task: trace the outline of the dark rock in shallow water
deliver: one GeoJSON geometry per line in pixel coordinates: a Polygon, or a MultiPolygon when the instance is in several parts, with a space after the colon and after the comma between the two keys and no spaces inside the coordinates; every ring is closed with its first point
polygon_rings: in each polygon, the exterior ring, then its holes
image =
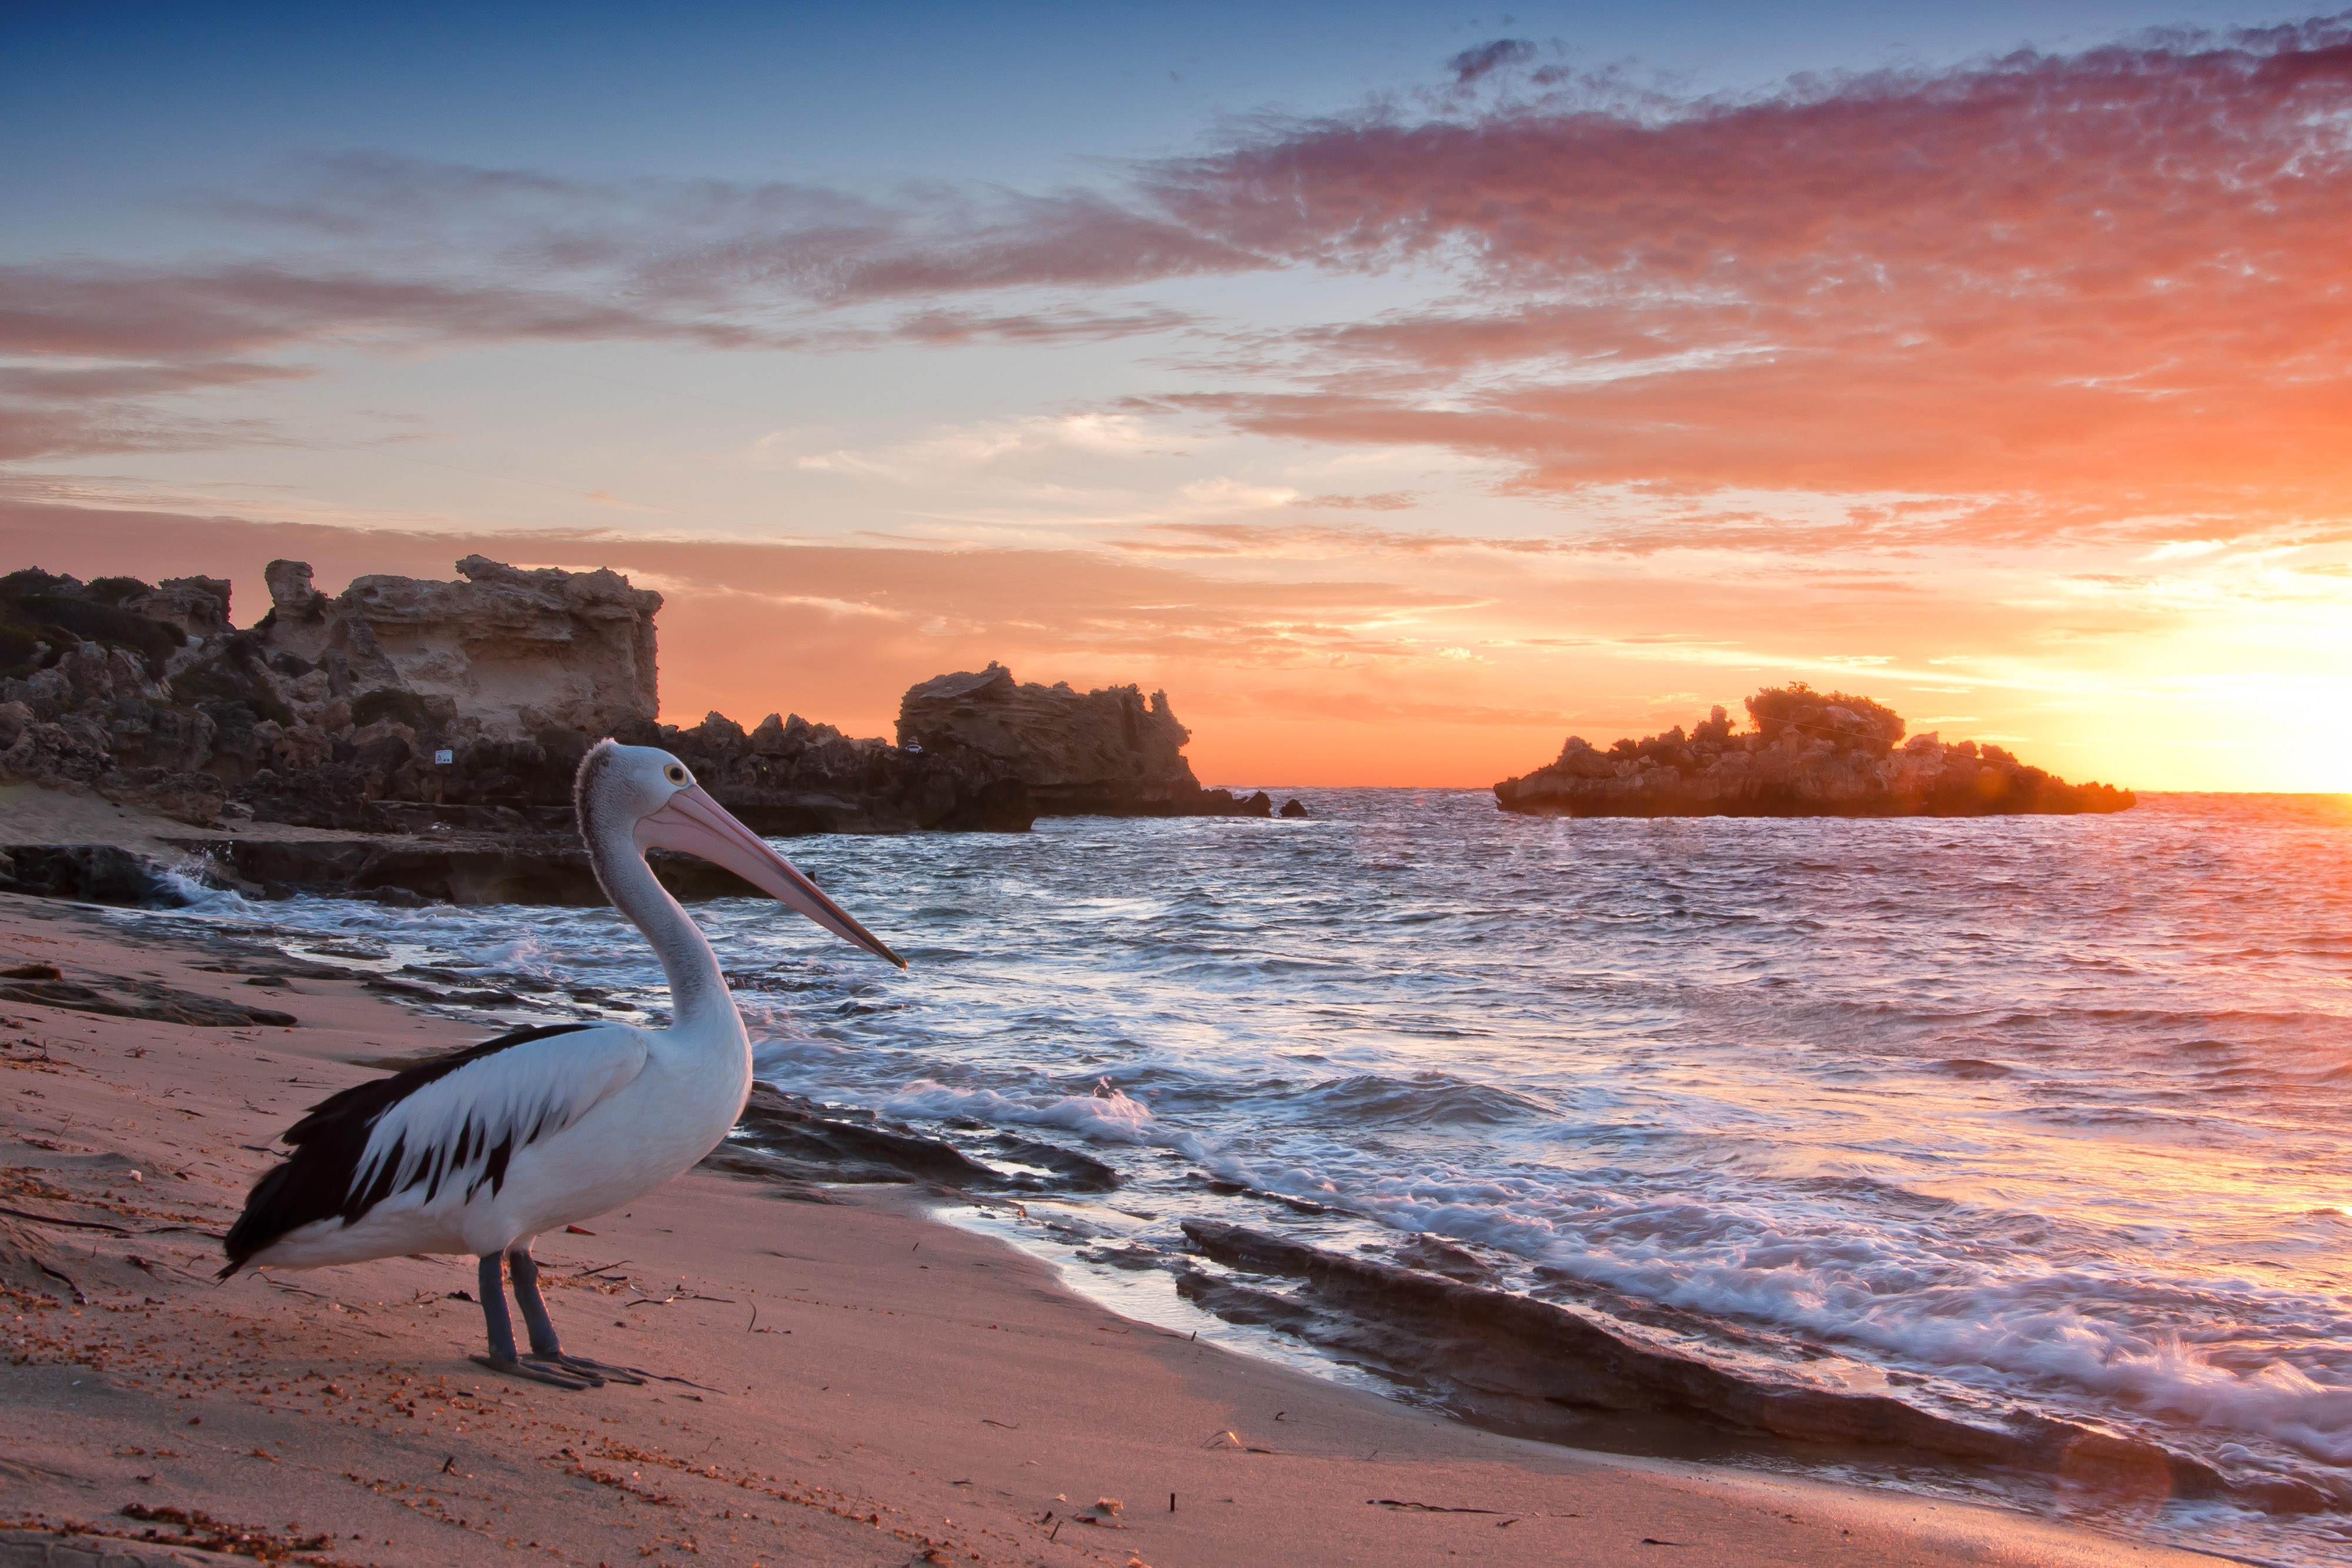
{"type": "Polygon", "coordinates": [[[935,1182],[956,1186],[993,1185],[995,1174],[944,1142],[884,1124],[867,1114],[828,1112],[814,1103],[756,1085],[731,1139],[720,1152],[757,1152],[766,1167],[805,1179],[856,1183],[935,1182]]]}
{"type": "Polygon", "coordinates": [[[847,1183],[932,1183],[961,1189],[1027,1191],[1099,1192],[1118,1186],[1118,1176],[1108,1166],[1076,1151],[1013,1134],[997,1134],[991,1145],[1011,1163],[1051,1173],[1042,1176],[1024,1171],[1003,1172],[973,1159],[949,1143],[879,1119],[869,1112],[828,1108],[763,1085],[756,1085],[733,1135],[704,1162],[736,1174],[803,1181],[847,1183]]]}
{"type": "Polygon", "coordinates": [[[70,980],[28,980],[0,983],[0,1001],[65,1009],[102,1015],[202,1027],[294,1027],[299,1021],[293,1015],[274,1009],[248,1007],[183,990],[151,980],[99,976],[104,989],[70,980]]]}
{"type": "Polygon", "coordinates": [[[1278,814],[1285,819],[1298,819],[1307,817],[1309,813],[1302,802],[1294,798],[1286,801],[1278,814]]]}
{"type": "Polygon", "coordinates": [[[0,891],[32,896],[136,907],[176,907],[186,901],[153,863],[113,844],[76,845],[16,845],[0,849],[0,891]]]}
{"type": "Polygon", "coordinates": [[[2137,803],[2134,793],[2095,782],[2075,786],[2024,763],[2000,747],[1964,741],[1948,746],[1931,732],[1902,741],[1905,722],[1883,705],[1843,693],[1816,694],[1801,684],[1761,692],[1747,701],[1756,730],[1738,737],[1720,706],[1687,735],[1680,727],[1639,740],[1621,739],[1604,751],[1571,736],[1553,764],[1493,786],[1499,809],[1522,814],[1573,817],[1801,816],[1883,817],[2104,813],[2126,810],[2137,803]]]}
{"type": "MultiPolygon", "coordinates": [[[[269,898],[299,893],[373,898],[391,903],[436,902],[463,904],[517,904],[588,907],[607,903],[576,834],[548,834],[504,839],[452,835],[446,843],[403,838],[189,840],[175,841],[269,898]]],[[[694,857],[656,851],[647,858],[657,877],[682,902],[731,896],[764,896],[731,873],[694,857]]]]}
{"type": "Polygon", "coordinates": [[[1999,1426],[1946,1416],[1885,1395],[1857,1394],[1738,1371],[1612,1330],[1583,1313],[1527,1296],[1334,1252],[1229,1223],[1187,1219],[1181,1228],[1196,1250],[1244,1277],[1213,1277],[1195,1270],[1179,1276],[1180,1293],[1228,1320],[1276,1328],[1439,1394],[1456,1410],[1528,1435],[1590,1440],[1594,1429],[1580,1411],[1681,1419],[1728,1434],[1752,1434],[1883,1459],[1913,1455],[2045,1477],[2062,1473],[2081,1480],[2162,1477],[2163,1494],[2184,1499],[2221,1497],[2279,1512],[2343,1506],[2308,1483],[2257,1475],[2232,1479],[2199,1460],[2138,1439],[2021,1412],[1999,1426]],[[1288,1295],[1251,1283],[1248,1276],[1303,1281],[1303,1290],[1288,1295]]]}

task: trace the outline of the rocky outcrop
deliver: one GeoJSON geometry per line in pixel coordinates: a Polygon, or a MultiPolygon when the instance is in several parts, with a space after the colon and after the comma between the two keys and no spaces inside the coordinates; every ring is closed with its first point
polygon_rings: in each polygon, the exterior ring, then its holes
{"type": "Polygon", "coordinates": [[[599,736],[632,720],[650,720],[657,711],[654,618],[662,598],[611,571],[522,570],[473,554],[457,562],[460,581],[442,582],[382,574],[357,577],[333,600],[316,592],[306,563],[275,560],[265,570],[273,608],[256,632],[269,664],[299,682],[327,670],[327,689],[348,681],[358,721],[369,694],[382,692],[410,699],[381,704],[382,716],[405,718],[410,711],[444,712],[466,737],[510,742],[557,727],[599,736]]]}
{"type": "Polygon", "coordinates": [[[1271,802],[1262,792],[1245,800],[1202,787],[1181,751],[1192,733],[1175,719],[1164,692],[1155,692],[1147,704],[1137,685],[1077,692],[1064,682],[1051,686],[1016,682],[1011,671],[992,662],[983,672],[944,674],[911,688],[903,697],[897,730],[902,750],[954,760],[982,773],[1021,779],[1040,815],[1173,816],[1178,815],[1271,815],[1271,802]]]}
{"type": "Polygon", "coordinates": [[[2072,786],[1996,746],[1966,741],[1947,745],[1934,733],[1905,738],[1904,720],[1881,704],[1843,693],[1818,694],[1801,683],[1761,692],[1746,701],[1755,727],[1738,736],[1720,706],[1687,734],[1680,727],[1639,740],[1621,739],[1604,751],[1571,736],[1556,762],[1494,786],[1499,808],[1524,814],[1566,816],[1967,816],[2111,812],[2137,804],[2135,794],[2095,782],[2072,786]]]}
{"type": "Polygon", "coordinates": [[[771,714],[751,731],[715,711],[692,728],[643,726],[620,731],[620,738],[662,747],[680,758],[719,801],[758,832],[781,835],[823,832],[892,832],[919,830],[1025,831],[1039,813],[1021,776],[973,757],[902,749],[880,739],[849,737],[832,726],[771,714]]]}
{"type": "MultiPolygon", "coordinates": [[[[205,876],[271,899],[299,893],[365,898],[405,906],[432,902],[463,904],[519,904],[602,907],[607,901],[575,831],[512,834],[365,835],[346,838],[193,840],[177,842],[205,876]]],[[[751,895],[756,892],[731,873],[698,858],[656,851],[647,858],[658,880],[682,901],[751,895]]]]}
{"type": "Polygon", "coordinates": [[[846,737],[831,726],[771,714],[751,731],[714,712],[692,728],[645,725],[619,729],[620,737],[660,746],[681,757],[719,800],[755,830],[772,834],[933,830],[1019,831],[1046,814],[1269,816],[1272,804],[1263,793],[1246,799],[1201,787],[1180,751],[1189,736],[1160,692],[1147,703],[1133,685],[1089,692],[1017,683],[1004,667],[992,664],[984,672],[946,674],[910,688],[902,701],[898,743],[846,737]]]}
{"type": "Polygon", "coordinates": [[[239,632],[229,620],[230,584],[212,578],[173,579],[153,588],[127,577],[80,581],[32,570],[0,579],[0,779],[93,789],[200,825],[216,821],[234,798],[262,818],[352,829],[399,827],[372,809],[383,802],[450,807],[474,826],[509,829],[567,803],[571,768],[593,736],[650,720],[656,710],[654,620],[661,598],[609,571],[519,570],[473,555],[457,563],[457,582],[363,576],[332,599],[315,591],[304,563],[275,560],[266,570],[273,608],[256,627],[239,632]]]}
{"type": "MultiPolygon", "coordinates": [[[[522,570],[469,555],[451,582],[367,575],[331,598],[316,590],[309,565],[278,559],[265,570],[271,609],[248,631],[232,625],[227,581],[185,577],[153,587],[126,577],[85,583],[34,570],[0,580],[0,779],[93,791],[201,826],[237,818],[344,832],[490,834],[510,843],[571,830],[571,782],[585,749],[603,735],[672,749],[729,809],[763,833],[1024,831],[1038,814],[1269,815],[1269,800],[1202,789],[1180,751],[1188,737],[1161,694],[1021,685],[1002,667],[927,682],[907,694],[898,745],[772,713],[750,731],[715,712],[692,727],[656,724],[654,617],[662,601],[611,571],[522,570]]],[[[256,869],[251,881],[292,886],[399,887],[472,902],[492,888],[530,889],[533,898],[589,896],[593,886],[532,849],[522,862],[470,849],[441,875],[379,858],[372,870],[320,866],[301,875],[256,869]]]]}

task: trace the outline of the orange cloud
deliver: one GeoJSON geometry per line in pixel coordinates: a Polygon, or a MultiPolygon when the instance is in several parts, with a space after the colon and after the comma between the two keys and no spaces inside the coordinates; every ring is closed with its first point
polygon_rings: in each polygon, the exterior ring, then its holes
{"type": "MultiPolygon", "coordinates": [[[[1020,194],[921,186],[868,193],[688,180],[584,181],[359,154],[320,162],[285,190],[222,208],[271,237],[268,260],[0,267],[0,457],[252,444],[289,434],[202,402],[312,372],[331,348],[536,341],[772,353],[985,346],[1021,373],[923,388],[932,428],[800,429],[797,461],[655,452],[543,489],[658,500],[679,531],[718,530],[756,517],[845,516],[888,546],[727,544],[590,530],[350,531],[152,513],[0,507],[0,534],[16,560],[77,571],[230,572],[251,592],[269,555],[311,559],[326,583],[373,570],[439,575],[467,549],[531,563],[616,566],[666,591],[664,688],[674,716],[787,708],[877,732],[912,680],[1002,657],[1032,677],[1168,685],[1218,781],[1479,783],[1543,759],[1570,724],[1598,737],[1682,721],[1767,681],[1817,674],[2032,739],[2035,761],[2135,782],[2344,787],[2352,758],[2273,740],[2345,701],[2352,439],[2352,19],[2226,34],[2168,34],[2106,49],[1811,80],[1738,99],[1622,101],[1541,68],[1511,39],[1465,51],[1436,95],[1313,121],[1258,120],[1212,154],[1133,165],[1101,190],[1020,194]],[[1076,392],[1020,355],[1149,336],[1154,347],[1076,392]],[[1321,321],[1334,277],[1378,275],[1389,309],[1321,321]],[[904,538],[930,528],[1071,548],[947,549],[904,538]],[[1286,272],[1263,291],[1183,286],[1189,278],[1286,272]],[[763,486],[708,484],[730,461],[763,486]]],[[[219,481],[230,495],[307,495],[331,482],[256,460],[219,481]]],[[[394,501],[346,492],[317,514],[382,517],[394,501]]]]}
{"type": "MultiPolygon", "coordinates": [[[[1150,178],[1160,203],[1239,249],[1302,266],[1379,271],[1415,258],[1450,268],[1463,293],[1448,306],[1262,337],[1259,369],[1305,390],[1244,389],[1185,400],[1255,433],[1323,442],[1434,444],[1503,460],[1537,494],[1619,484],[2001,497],[2085,522],[2169,513],[2216,515],[2235,530],[2352,509],[2340,455],[2352,447],[2352,298],[2343,214],[2352,204],[2352,26],[2343,20],[2054,57],[2025,54],[1960,70],[1834,78],[1759,101],[1700,102],[1640,114],[1544,100],[1465,122],[1406,123],[1385,114],[1286,128],[1224,153],[1161,166],[1150,178]]],[[[1953,517],[1947,533],[1978,538],[1980,515],[1953,517]]]]}

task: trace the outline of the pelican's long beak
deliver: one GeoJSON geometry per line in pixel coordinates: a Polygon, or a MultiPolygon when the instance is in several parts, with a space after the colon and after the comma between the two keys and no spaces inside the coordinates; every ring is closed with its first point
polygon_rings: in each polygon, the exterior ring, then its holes
{"type": "Polygon", "coordinates": [[[639,821],[633,834],[639,850],[660,848],[693,854],[731,872],[803,914],[825,929],[905,969],[907,962],[843,910],[798,869],[733,817],[698,785],[677,792],[665,806],[639,821]]]}

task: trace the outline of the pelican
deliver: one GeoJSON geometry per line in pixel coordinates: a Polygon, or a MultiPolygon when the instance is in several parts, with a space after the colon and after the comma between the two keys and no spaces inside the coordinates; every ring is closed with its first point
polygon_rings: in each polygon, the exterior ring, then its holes
{"type": "Polygon", "coordinates": [[[421,1253],[475,1255],[489,1353],[473,1360],[498,1372],[575,1391],[641,1375],[563,1353],[541,1293],[530,1245],[537,1235],[604,1214],[663,1185],[706,1156],[740,1117],[752,1082],[749,1037],[708,940],[649,870],[644,852],[656,847],[691,853],[728,869],[837,936],[904,969],[899,957],[697,785],[688,768],[666,751],[604,741],[584,757],[575,782],[575,811],[600,886],[654,947],[670,986],[675,1022],[666,1030],[578,1023],[525,1028],[325,1098],[282,1135],[294,1153],[257,1180],[225,1243],[224,1280],[247,1266],[308,1269],[421,1253]],[[531,1354],[519,1357],[505,1299],[504,1265],[527,1327],[531,1354]]]}

